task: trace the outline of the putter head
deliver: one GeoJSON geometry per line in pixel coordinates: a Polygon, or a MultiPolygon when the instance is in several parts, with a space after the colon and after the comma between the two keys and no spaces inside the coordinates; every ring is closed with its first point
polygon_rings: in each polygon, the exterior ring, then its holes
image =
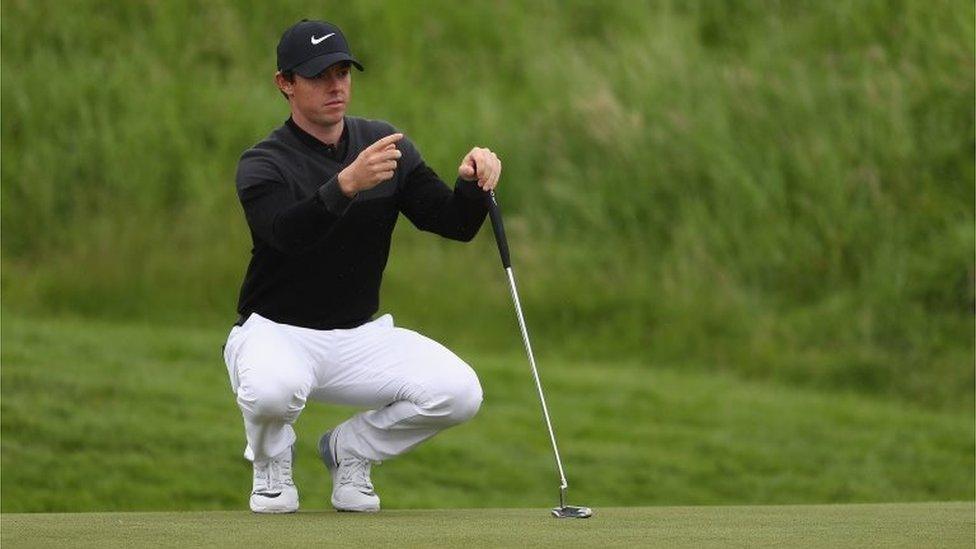
{"type": "Polygon", "coordinates": [[[563,506],[559,507],[554,507],[551,511],[552,515],[557,518],[588,518],[592,516],[592,509],[588,507],[578,506],[563,506]]]}

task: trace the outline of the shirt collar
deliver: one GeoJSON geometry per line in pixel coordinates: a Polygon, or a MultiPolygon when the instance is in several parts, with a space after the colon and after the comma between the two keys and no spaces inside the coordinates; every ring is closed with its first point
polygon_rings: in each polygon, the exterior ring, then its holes
{"type": "Polygon", "coordinates": [[[345,157],[348,141],[349,126],[348,121],[344,121],[343,130],[338,141],[335,145],[327,144],[321,141],[298,126],[290,116],[285,124],[296,136],[300,140],[314,151],[318,152],[331,159],[336,161],[340,161],[345,157]]]}

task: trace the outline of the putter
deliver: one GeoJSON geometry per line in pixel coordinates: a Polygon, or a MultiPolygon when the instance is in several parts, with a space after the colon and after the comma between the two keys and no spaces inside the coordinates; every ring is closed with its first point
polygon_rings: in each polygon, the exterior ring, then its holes
{"type": "Polygon", "coordinates": [[[552,515],[557,518],[588,518],[592,516],[592,509],[588,507],[566,505],[566,496],[568,485],[559,453],[545,398],[530,343],[517,291],[509,253],[508,245],[500,211],[493,189],[486,198],[488,202],[491,222],[503,266],[507,274],[511,294],[515,307],[518,321],[542,408],[544,418],[548,431],[560,478],[559,497],[559,505],[551,510],[552,515]]]}

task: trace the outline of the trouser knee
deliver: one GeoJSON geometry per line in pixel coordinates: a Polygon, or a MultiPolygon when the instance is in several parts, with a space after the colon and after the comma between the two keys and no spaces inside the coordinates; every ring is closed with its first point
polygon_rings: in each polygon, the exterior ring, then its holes
{"type": "Polygon", "coordinates": [[[242,411],[253,419],[294,421],[299,413],[303,408],[306,400],[299,388],[285,383],[278,382],[259,385],[248,385],[242,384],[238,391],[237,400],[242,411]]]}
{"type": "Polygon", "coordinates": [[[431,399],[425,407],[432,417],[436,417],[437,422],[447,426],[460,424],[473,418],[480,408],[483,398],[483,392],[477,377],[472,375],[470,380],[455,385],[446,390],[442,390],[435,398],[431,399]]]}

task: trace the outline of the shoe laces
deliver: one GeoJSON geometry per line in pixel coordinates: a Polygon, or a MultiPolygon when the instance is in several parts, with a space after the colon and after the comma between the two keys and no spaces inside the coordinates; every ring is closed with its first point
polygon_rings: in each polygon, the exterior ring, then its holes
{"type": "Polygon", "coordinates": [[[364,493],[373,493],[373,487],[370,477],[371,462],[367,459],[349,458],[345,458],[340,461],[337,472],[338,484],[350,484],[364,493]]]}
{"type": "Polygon", "coordinates": [[[254,472],[253,493],[278,493],[282,491],[284,486],[290,486],[294,485],[292,474],[292,448],[288,448],[278,456],[266,461],[254,461],[254,472]]]}
{"type": "Polygon", "coordinates": [[[292,448],[288,448],[285,452],[270,461],[270,467],[272,482],[283,485],[294,485],[292,473],[292,448]]]}

